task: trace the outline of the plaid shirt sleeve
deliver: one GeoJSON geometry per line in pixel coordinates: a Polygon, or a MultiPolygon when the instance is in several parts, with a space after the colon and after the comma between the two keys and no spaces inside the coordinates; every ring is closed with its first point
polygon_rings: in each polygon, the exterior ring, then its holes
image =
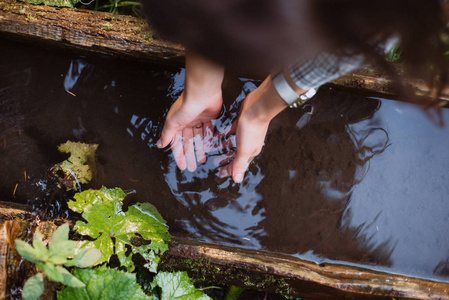
{"type": "Polygon", "coordinates": [[[321,53],[312,59],[298,62],[290,66],[289,69],[290,76],[297,86],[304,90],[309,90],[320,86],[343,75],[361,67],[366,63],[362,55],[350,56],[338,56],[328,53],[321,53]]]}

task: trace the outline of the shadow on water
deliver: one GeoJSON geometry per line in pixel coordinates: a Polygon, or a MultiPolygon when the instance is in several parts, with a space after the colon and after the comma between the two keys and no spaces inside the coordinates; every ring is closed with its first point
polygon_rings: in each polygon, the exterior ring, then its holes
{"type": "MultiPolygon", "coordinates": [[[[67,157],[57,152],[57,145],[68,140],[99,144],[97,162],[93,180],[88,187],[118,187],[137,190],[127,202],[147,201],[156,205],[168,222],[172,234],[212,243],[283,253],[320,263],[340,263],[360,265],[375,269],[449,282],[449,191],[447,174],[449,160],[444,154],[449,145],[449,129],[435,127],[419,109],[403,102],[371,98],[324,89],[303,109],[287,109],[272,121],[262,154],[250,164],[248,174],[241,185],[217,177],[217,161],[224,151],[210,152],[206,163],[193,172],[178,170],[169,150],[158,150],[156,145],[168,108],[183,90],[184,70],[170,66],[140,64],[61,53],[2,40],[0,52],[0,196],[2,201],[26,204],[41,212],[45,210],[52,195],[56,193],[47,218],[70,216],[65,203],[70,195],[57,194],[56,184],[46,177],[48,169],[67,157]]],[[[224,131],[237,116],[240,101],[258,85],[257,81],[229,77],[224,84],[225,106],[216,126],[224,131]]],[[[447,119],[449,113],[446,108],[443,112],[447,119]]]]}

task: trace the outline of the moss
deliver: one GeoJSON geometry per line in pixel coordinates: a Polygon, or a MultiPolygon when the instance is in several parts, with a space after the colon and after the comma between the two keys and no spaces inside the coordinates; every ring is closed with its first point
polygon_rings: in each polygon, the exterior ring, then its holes
{"type": "Polygon", "coordinates": [[[113,25],[110,23],[104,23],[100,24],[102,29],[108,31],[112,30],[113,29],[113,25]]]}
{"type": "Polygon", "coordinates": [[[190,277],[202,281],[211,282],[222,285],[233,285],[242,287],[248,289],[273,292],[279,294],[290,297],[298,292],[289,284],[288,280],[279,276],[254,272],[233,266],[223,266],[214,264],[204,258],[199,259],[181,258],[170,256],[164,256],[159,265],[160,270],[173,272],[174,271],[187,271],[190,277]]]}
{"type": "Polygon", "coordinates": [[[25,18],[26,21],[31,21],[35,20],[35,19],[31,14],[27,14],[25,18]]]}

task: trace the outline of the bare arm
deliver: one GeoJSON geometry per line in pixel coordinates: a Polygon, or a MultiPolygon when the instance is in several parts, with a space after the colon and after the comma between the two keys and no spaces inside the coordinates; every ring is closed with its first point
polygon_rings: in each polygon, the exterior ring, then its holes
{"type": "Polygon", "coordinates": [[[188,52],[186,56],[186,71],[185,88],[182,94],[174,103],[171,107],[167,115],[165,124],[161,136],[157,144],[159,148],[167,147],[171,142],[171,147],[178,166],[182,171],[187,168],[190,172],[196,170],[196,161],[203,163],[207,160],[205,154],[208,149],[204,145],[212,140],[213,131],[212,120],[218,116],[222,107],[222,95],[221,86],[224,74],[224,68],[196,54],[188,52]]]}

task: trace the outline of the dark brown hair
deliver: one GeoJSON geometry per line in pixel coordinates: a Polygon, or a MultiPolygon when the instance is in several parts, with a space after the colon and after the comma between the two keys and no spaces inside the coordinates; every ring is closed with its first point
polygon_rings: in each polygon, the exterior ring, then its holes
{"type": "Polygon", "coordinates": [[[204,0],[145,0],[145,9],[151,24],[162,35],[229,67],[235,67],[265,70],[302,59],[322,51],[340,52],[350,49],[354,54],[363,53],[368,60],[384,68],[394,76],[390,66],[385,61],[379,46],[392,36],[400,39],[406,63],[413,75],[440,89],[446,79],[446,63],[443,55],[441,34],[445,27],[440,0],[434,0],[220,0],[216,1],[204,0]]]}

